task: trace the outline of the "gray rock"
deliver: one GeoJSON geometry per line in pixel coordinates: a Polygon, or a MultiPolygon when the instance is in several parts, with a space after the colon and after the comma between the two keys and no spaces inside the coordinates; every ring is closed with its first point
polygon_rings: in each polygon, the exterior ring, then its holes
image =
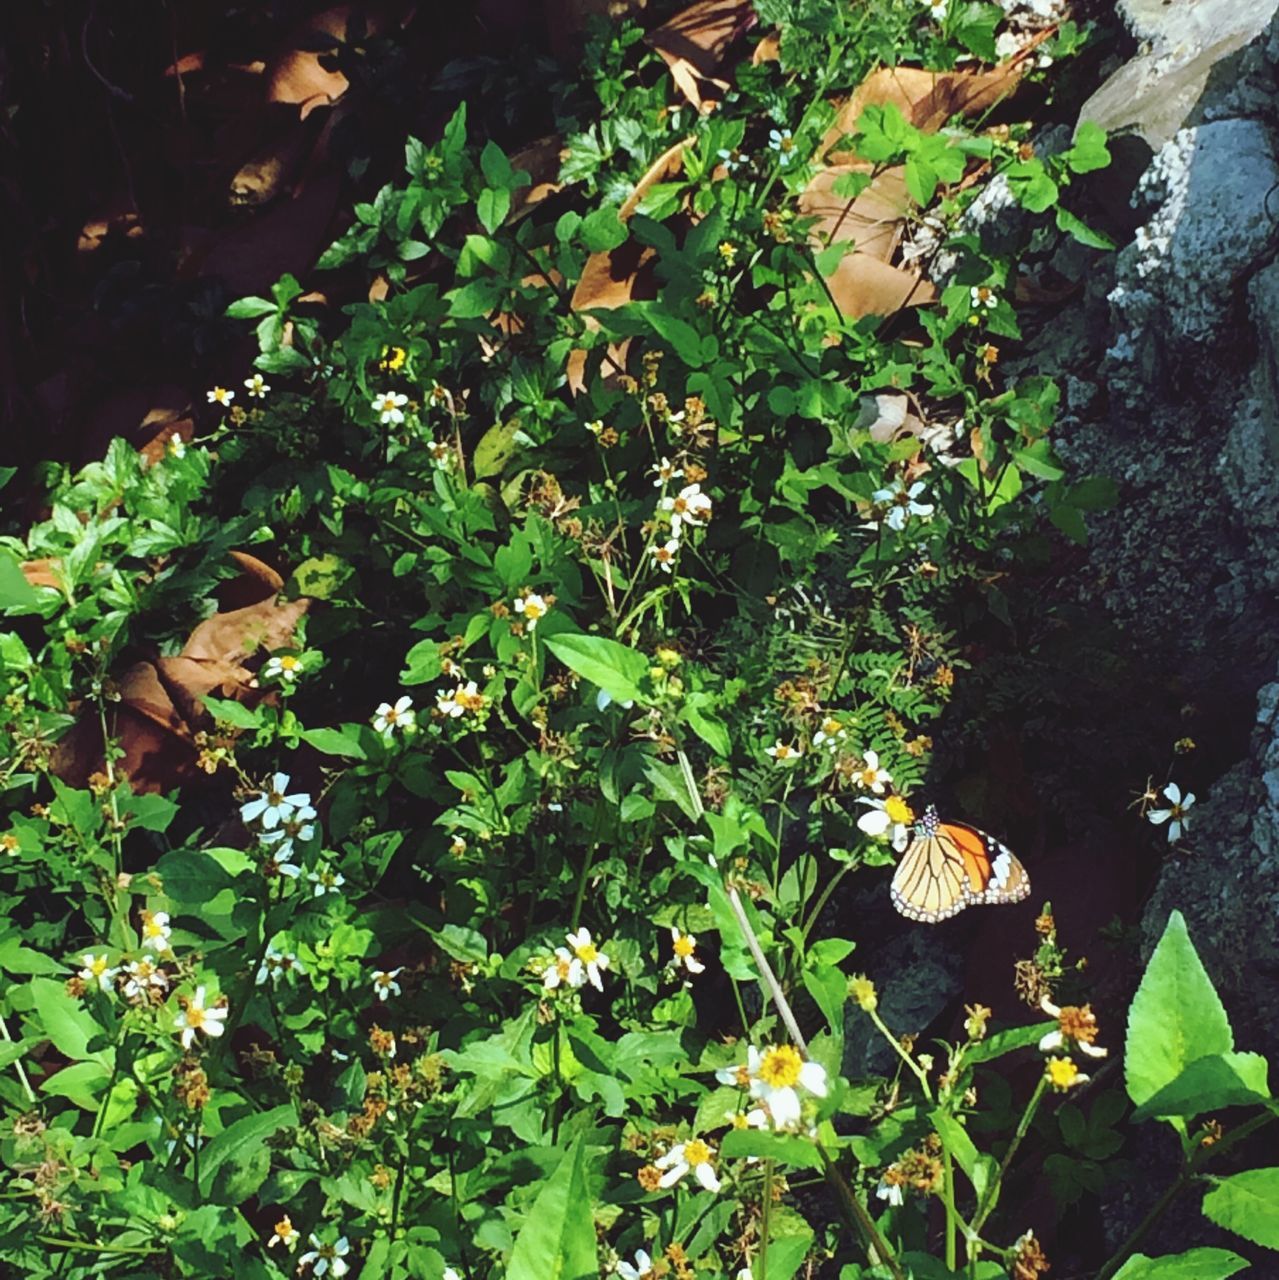
{"type": "Polygon", "coordinates": [[[1154,46],[1172,49],[1183,47],[1203,48],[1224,36],[1240,36],[1239,45],[1252,41],[1266,28],[1279,6],[1276,0],[1118,0],[1117,10],[1131,32],[1140,39],[1148,41],[1154,46]]]}

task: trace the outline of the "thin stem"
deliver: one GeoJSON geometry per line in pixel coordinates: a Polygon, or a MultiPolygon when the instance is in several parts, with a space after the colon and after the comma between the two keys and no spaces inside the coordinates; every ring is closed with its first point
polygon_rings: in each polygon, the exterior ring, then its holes
{"type": "Polygon", "coordinates": [[[1007,1149],[1000,1163],[996,1176],[992,1180],[972,1222],[972,1233],[978,1233],[994,1208],[1004,1179],[1019,1147],[1026,1135],[1047,1089],[1047,1074],[1040,1077],[1035,1090],[1028,1102],[1007,1149]]]}
{"type": "MultiPolygon", "coordinates": [[[[20,1058],[15,1058],[13,1064],[29,1103],[34,1104],[37,1100],[20,1058]]],[[[14,1043],[6,1024],[4,1017],[0,1014],[0,1037],[7,1043],[14,1043]]]]}
{"type": "Polygon", "coordinates": [[[845,862],[830,880],[822,891],[811,913],[807,922],[802,928],[801,937],[802,943],[806,945],[808,937],[818,921],[836,887],[841,881],[853,868],[854,864],[850,862],[845,862]]]}
{"type": "Polygon", "coordinates": [[[822,1160],[827,1179],[835,1188],[842,1207],[857,1231],[864,1239],[872,1264],[882,1263],[888,1268],[895,1280],[906,1280],[899,1264],[881,1235],[872,1217],[854,1194],[847,1181],[835,1165],[825,1148],[818,1140],[815,1144],[822,1160]]]}
{"type": "Polygon", "coordinates": [[[765,1160],[761,1213],[759,1265],[759,1280],[767,1280],[768,1264],[768,1250],[769,1246],[775,1163],[771,1158],[765,1160]]]}
{"type": "Polygon", "coordinates": [[[957,1266],[957,1238],[956,1225],[957,1211],[955,1207],[955,1186],[953,1160],[950,1151],[943,1148],[942,1157],[945,1191],[943,1199],[946,1211],[945,1216],[945,1262],[948,1269],[954,1273],[957,1266]]]}
{"type": "Polygon", "coordinates": [[[927,1076],[927,1072],[909,1054],[887,1026],[875,1008],[868,1008],[866,1012],[874,1024],[915,1077],[928,1100],[932,1102],[932,1091],[927,1076]]]}

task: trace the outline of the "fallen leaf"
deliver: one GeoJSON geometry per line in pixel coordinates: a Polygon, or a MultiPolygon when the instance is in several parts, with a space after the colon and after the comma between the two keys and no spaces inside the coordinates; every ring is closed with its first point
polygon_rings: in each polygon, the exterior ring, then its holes
{"type": "Polygon", "coordinates": [[[922,305],[936,298],[936,290],[932,284],[916,275],[864,253],[854,253],[843,258],[826,282],[835,303],[843,315],[855,319],[870,315],[890,315],[909,305],[922,305]]]}
{"type": "Polygon", "coordinates": [[[858,121],[867,106],[895,105],[906,120],[921,131],[934,132],[956,115],[978,116],[1013,93],[1030,63],[1020,55],[988,70],[933,71],[906,66],[882,67],[871,73],[858,87],[840,109],[818,148],[818,157],[827,156],[833,163],[856,158],[847,150],[830,154],[845,136],[856,132],[858,121]]]}
{"type": "Polygon", "coordinates": [[[708,113],[729,88],[728,82],[716,77],[729,47],[756,25],[758,19],[751,0],[699,0],[648,35],[646,39],[665,61],[678,88],[699,113],[708,113]]]}
{"type": "Polygon", "coordinates": [[[654,160],[638,181],[631,193],[618,209],[618,219],[624,223],[632,216],[647,194],[658,184],[670,181],[682,173],[684,150],[696,143],[696,136],[690,135],[671,146],[654,160]]]}
{"type": "Polygon", "coordinates": [[[21,568],[28,583],[34,587],[46,587],[63,591],[63,583],[59,560],[51,558],[41,558],[36,560],[23,562],[21,568]]]}
{"type": "Polygon", "coordinates": [[[245,607],[275,596],[284,586],[284,579],[274,568],[251,554],[233,549],[228,555],[240,570],[239,575],[225,584],[219,595],[220,610],[225,611],[245,607]]]}
{"type": "Polygon", "coordinates": [[[285,37],[280,48],[268,65],[266,75],[266,98],[268,102],[294,104],[303,118],[318,106],[334,104],[350,87],[346,76],[339,72],[326,70],[320,63],[321,53],[316,50],[327,38],[335,43],[345,43],[352,16],[358,13],[361,19],[367,21],[367,16],[359,6],[347,4],[332,6],[292,29],[285,37]]]}
{"type": "Polygon", "coordinates": [[[565,154],[564,138],[559,133],[537,139],[509,157],[512,170],[527,173],[531,180],[528,186],[518,188],[511,193],[511,207],[507,219],[508,226],[516,222],[544,200],[563,188],[557,177],[565,154]]]}
{"type": "Polygon", "coordinates": [[[751,63],[756,66],[778,61],[780,60],[780,34],[776,32],[771,32],[764,35],[755,47],[751,59],[751,63]]]}
{"type": "Polygon", "coordinates": [[[200,623],[192,632],[181,652],[183,657],[209,662],[241,661],[262,649],[273,650],[289,644],[298,623],[309,606],[309,600],[301,599],[278,604],[272,599],[267,599],[246,607],[214,615],[200,623]]]}

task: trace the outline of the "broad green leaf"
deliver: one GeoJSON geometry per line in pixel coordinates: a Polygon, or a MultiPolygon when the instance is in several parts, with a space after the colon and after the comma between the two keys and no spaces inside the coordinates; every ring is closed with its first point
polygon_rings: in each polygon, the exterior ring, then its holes
{"type": "Polygon", "coordinates": [[[86,1058],[90,1041],[101,1035],[103,1029],[85,1005],[69,994],[63,984],[48,978],[34,978],[30,984],[34,1012],[47,1037],[65,1057],[75,1060],[86,1058]]]}
{"type": "MultiPolygon", "coordinates": [[[[284,1104],[264,1112],[251,1114],[238,1119],[210,1140],[201,1154],[200,1169],[201,1190],[205,1195],[209,1194],[218,1171],[225,1165],[246,1164],[272,1135],[284,1126],[297,1124],[297,1114],[292,1104],[284,1104]]],[[[269,1161],[257,1185],[264,1181],[269,1167],[269,1161]]],[[[257,1190],[256,1186],[244,1194],[251,1194],[257,1190]]]]}
{"type": "Polygon", "coordinates": [[[1268,1064],[1262,1055],[1254,1053],[1231,1052],[1204,1056],[1191,1061],[1175,1079],[1152,1096],[1133,1113],[1132,1120],[1138,1121],[1153,1117],[1164,1118],[1175,1116],[1189,1118],[1228,1107],[1263,1103],[1270,1098],[1267,1077],[1268,1064]]]}
{"type": "Polygon", "coordinates": [[[639,686],[647,674],[649,663],[643,654],[608,638],[581,634],[562,634],[546,638],[545,645],[565,666],[607,693],[614,700],[621,703],[645,701],[639,686]]]}
{"type": "Polygon", "coordinates": [[[731,753],[731,743],[728,730],[723,721],[702,707],[711,700],[704,694],[692,694],[687,697],[682,709],[683,718],[699,737],[720,757],[728,757],[731,753]]]}
{"type": "Polygon", "coordinates": [[[1209,1055],[1230,1053],[1234,1048],[1233,1035],[1226,1012],[1196,952],[1180,912],[1173,911],[1146,969],[1129,1012],[1124,1064],[1127,1092],[1139,1107],[1181,1075],[1190,1062],[1209,1055]]]}
{"type": "Polygon", "coordinates": [[[583,1147],[580,1139],[565,1156],[553,1175],[545,1183],[517,1236],[506,1273],[507,1280],[598,1280],[599,1263],[592,1212],[592,1201],[585,1182],[583,1147]]]}
{"type": "Polygon", "coordinates": [[[510,210],[511,198],[509,189],[489,187],[481,191],[477,200],[477,214],[486,231],[492,234],[501,226],[510,210]]]}
{"type": "Polygon", "coordinates": [[[953,1157],[970,1181],[979,1199],[984,1196],[995,1169],[995,1161],[979,1152],[964,1126],[954,1117],[940,1108],[932,1113],[931,1120],[948,1153],[953,1157]]]}
{"type": "Polygon", "coordinates": [[[1115,1275],[1113,1280],[1225,1280],[1250,1265],[1247,1260],[1228,1250],[1208,1247],[1193,1248],[1181,1254],[1151,1257],[1138,1253],[1129,1258],[1115,1275]]]}
{"type": "Polygon", "coordinates": [[[1279,1249],[1279,1167],[1245,1171],[1220,1180],[1204,1197],[1202,1208],[1205,1215],[1215,1223],[1253,1242],[1272,1249],[1279,1249]]]}
{"type": "Polygon", "coordinates": [[[1063,156],[1072,173],[1081,174],[1105,167],[1110,163],[1111,157],[1108,150],[1106,134],[1103,128],[1094,121],[1082,121],[1077,128],[1073,145],[1063,156]]]}
{"type": "Polygon", "coordinates": [[[202,700],[207,711],[218,721],[238,728],[255,729],[261,727],[262,720],[260,710],[251,709],[234,700],[217,698],[206,694],[202,700]]]}
{"type": "Polygon", "coordinates": [[[228,873],[219,862],[204,850],[175,850],[160,858],[155,869],[163,884],[165,892],[177,902],[198,904],[208,902],[219,892],[235,884],[235,877],[228,873]]]}
{"type": "Polygon", "coordinates": [[[1055,217],[1058,229],[1069,234],[1080,243],[1088,247],[1105,250],[1113,250],[1117,247],[1114,241],[1107,235],[1090,227],[1078,217],[1061,205],[1055,210],[1055,217]]]}
{"type": "Polygon", "coordinates": [[[822,1169],[822,1161],[816,1145],[808,1139],[794,1135],[750,1129],[734,1129],[726,1133],[721,1144],[721,1155],[734,1158],[748,1156],[773,1159],[790,1167],[822,1169]]]}
{"type": "Polygon", "coordinates": [[[39,595],[27,580],[16,558],[7,551],[0,551],[0,610],[24,613],[35,610],[39,603],[39,595]]]}
{"type": "Polygon", "coordinates": [[[593,253],[609,251],[621,245],[627,238],[628,233],[625,225],[620,220],[615,206],[604,206],[585,217],[580,225],[580,231],[583,242],[588,250],[593,253]]]}
{"type": "Polygon", "coordinates": [[[366,753],[358,740],[359,726],[350,725],[339,728],[320,728],[302,731],[300,738],[325,754],[361,759],[366,759],[366,753]]]}
{"type": "Polygon", "coordinates": [[[256,319],[268,314],[275,314],[278,309],[275,303],[266,299],[258,297],[248,297],[233,302],[226,308],[225,316],[234,319],[256,319]]]}

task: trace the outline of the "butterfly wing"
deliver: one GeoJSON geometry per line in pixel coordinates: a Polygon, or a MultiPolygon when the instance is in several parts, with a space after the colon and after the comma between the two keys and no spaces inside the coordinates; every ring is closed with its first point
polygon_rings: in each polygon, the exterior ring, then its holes
{"type": "Polygon", "coordinates": [[[932,822],[925,823],[905,852],[892,881],[891,898],[897,910],[912,920],[932,924],[952,917],[969,905],[1012,903],[1024,899],[1030,892],[1030,879],[1023,865],[1007,847],[987,834],[962,823],[932,822]]]}
{"type": "Polygon", "coordinates": [[[908,847],[893,877],[891,892],[893,904],[900,913],[913,920],[932,923],[951,917],[968,905],[968,884],[964,860],[934,834],[925,833],[917,836],[908,847]]]}

